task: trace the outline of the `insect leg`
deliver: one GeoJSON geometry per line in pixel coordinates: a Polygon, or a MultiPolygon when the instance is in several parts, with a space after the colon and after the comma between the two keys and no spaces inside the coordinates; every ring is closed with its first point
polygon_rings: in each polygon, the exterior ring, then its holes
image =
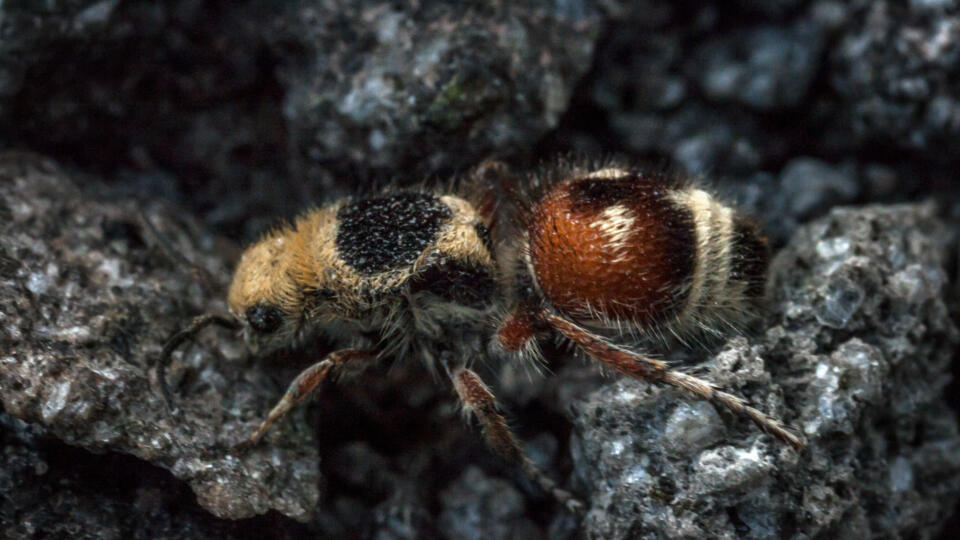
{"type": "Polygon", "coordinates": [[[526,475],[559,502],[575,513],[581,513],[584,507],[583,503],[578,500],[568,491],[558,488],[555,482],[539,469],[527,456],[509,428],[504,418],[497,410],[494,395],[475,372],[465,368],[461,368],[453,372],[451,377],[456,391],[466,411],[475,414],[481,425],[486,444],[496,453],[511,463],[518,464],[526,475]]]}
{"type": "Polygon", "coordinates": [[[746,404],[744,399],[721,390],[713,384],[699,378],[673,370],[663,361],[650,358],[614,345],[562,317],[544,310],[539,314],[548,324],[574,343],[593,359],[630,377],[641,380],[660,382],[682,389],[696,397],[712,402],[737,414],[745,415],[764,431],[774,436],[800,451],[804,446],[803,440],[781,422],[746,404]]]}
{"type": "Polygon", "coordinates": [[[526,302],[515,307],[507,317],[502,320],[495,334],[495,344],[504,351],[520,353],[524,355],[539,358],[537,350],[537,338],[549,333],[550,328],[542,319],[539,314],[541,308],[526,302]]]}
{"type": "Polygon", "coordinates": [[[348,361],[362,358],[375,356],[377,352],[368,350],[345,349],[328,354],[325,358],[309,367],[300,373],[289,386],[287,391],[247,440],[247,444],[256,444],[270,428],[273,424],[284,416],[294,407],[306,399],[310,394],[327,376],[331,370],[338,368],[348,361]]]}

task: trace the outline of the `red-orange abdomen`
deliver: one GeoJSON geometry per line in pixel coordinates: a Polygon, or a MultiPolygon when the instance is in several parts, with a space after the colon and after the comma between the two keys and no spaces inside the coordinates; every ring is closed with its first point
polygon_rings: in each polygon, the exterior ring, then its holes
{"type": "Polygon", "coordinates": [[[655,328],[679,334],[722,325],[734,325],[752,310],[752,302],[762,295],[767,262],[766,245],[755,226],[706,192],[694,187],[675,188],[658,178],[618,169],[604,169],[561,181],[533,204],[527,225],[530,270],[545,300],[561,313],[585,323],[619,327],[622,323],[642,331],[655,328]]]}
{"type": "Polygon", "coordinates": [[[658,180],[622,172],[619,176],[590,175],[559,183],[535,204],[528,227],[529,253],[533,273],[544,296],[555,308],[576,319],[618,319],[646,325],[669,319],[683,306],[695,266],[695,225],[691,212],[671,199],[669,189],[658,180]]]}

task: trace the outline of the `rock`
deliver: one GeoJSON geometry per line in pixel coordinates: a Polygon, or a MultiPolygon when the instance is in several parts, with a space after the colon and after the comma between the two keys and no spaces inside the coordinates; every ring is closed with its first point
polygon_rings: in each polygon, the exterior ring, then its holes
{"type": "Polygon", "coordinates": [[[588,69],[602,18],[590,1],[513,3],[496,9],[467,9],[437,1],[406,7],[365,1],[351,6],[314,0],[300,0],[278,24],[282,54],[296,59],[287,74],[288,86],[284,107],[299,170],[309,179],[317,175],[312,170],[338,160],[352,170],[374,168],[395,176],[397,169],[432,174],[439,170],[461,169],[490,155],[533,144],[544,132],[556,126],[568,102],[575,81],[588,69]],[[306,51],[304,59],[285,51],[306,51]]]}
{"type": "Polygon", "coordinates": [[[542,2],[486,8],[432,1],[406,5],[369,1],[349,4],[304,0],[279,4],[250,0],[222,4],[203,0],[182,0],[175,3],[59,0],[44,3],[8,2],[0,5],[0,148],[23,145],[125,184],[180,199],[182,203],[219,231],[250,240],[279,216],[290,216],[319,200],[354,192],[355,184],[389,180],[412,184],[432,175],[459,172],[491,155],[504,155],[534,144],[545,132],[557,126],[580,76],[588,70],[603,18],[592,1],[542,2]]]}
{"type": "Polygon", "coordinates": [[[786,213],[801,222],[820,214],[830,207],[851,202],[855,199],[859,191],[857,180],[851,172],[842,168],[835,168],[817,159],[805,158],[796,158],[787,164],[781,174],[780,193],[786,204],[786,213]]]}
{"type": "Polygon", "coordinates": [[[928,204],[834,209],[829,215],[801,228],[773,262],[770,311],[762,335],[729,339],[718,354],[702,353],[698,369],[709,373],[709,378],[798,428],[809,446],[799,454],[762,433],[746,420],[712,411],[672,390],[624,379],[596,392],[576,407],[574,444],[575,474],[587,488],[592,505],[583,525],[589,538],[673,537],[933,537],[960,497],[960,440],[956,418],[943,396],[953,352],[960,337],[949,316],[943,293],[947,285],[946,260],[951,235],[928,204]]]}
{"type": "MultiPolygon", "coordinates": [[[[799,229],[837,205],[941,199],[954,226],[960,214],[960,196],[954,186],[958,122],[956,0],[717,2],[537,2],[524,4],[328,2],[47,0],[0,2],[0,148],[31,149],[72,168],[69,175],[34,159],[6,157],[0,172],[0,211],[0,368],[0,438],[6,458],[0,465],[0,520],[4,536],[97,534],[102,537],[291,536],[429,538],[452,532],[577,538],[581,526],[486,450],[474,429],[464,429],[448,389],[426,374],[399,365],[328,387],[256,452],[231,459],[225,446],[249,431],[311,354],[252,359],[230,333],[211,328],[178,354],[170,374],[185,415],[170,419],[160,406],[150,370],[161,343],[193,314],[222,309],[222,291],[236,247],[211,236],[214,232],[242,245],[303,208],[384,181],[433,185],[492,154],[526,166],[576,152],[589,157],[621,155],[709,185],[759,219],[776,251],[799,229]],[[220,516],[241,516],[274,508],[310,521],[306,527],[276,512],[231,523],[190,502],[192,489],[220,516]],[[141,223],[135,208],[142,208],[172,251],[141,223]],[[181,252],[207,271],[196,272],[169,251],[181,252]],[[516,507],[490,502],[494,488],[516,507]]],[[[533,458],[566,487],[596,499],[585,529],[589,535],[799,535],[824,522],[821,535],[932,535],[954,493],[953,439],[948,412],[935,413],[933,383],[952,337],[945,316],[926,314],[916,306],[941,307],[935,245],[900,262],[876,254],[893,232],[868,241],[865,228],[902,232],[912,246],[941,236],[926,211],[908,211],[901,225],[874,208],[866,221],[830,216],[831,228],[800,229],[778,269],[770,319],[759,335],[668,355],[678,363],[705,358],[709,376],[812,434],[809,453],[794,457],[743,421],[667,390],[611,379],[547,342],[549,377],[520,366],[479,363],[533,458]]],[[[953,254],[948,302],[957,299],[957,253],[953,254]]],[[[947,396],[959,411],[956,383],[947,396]]]]}
{"type": "Polygon", "coordinates": [[[6,539],[42,536],[71,537],[83,536],[109,539],[136,538],[248,538],[252,536],[302,536],[307,533],[306,527],[296,522],[262,518],[236,521],[215,519],[194,502],[189,487],[173,478],[168,472],[130,456],[111,453],[93,454],[81,448],[68,446],[57,440],[38,424],[29,424],[0,412],[0,445],[4,457],[0,469],[0,489],[4,494],[0,507],[0,532],[6,539]]]}
{"type": "MultiPolygon", "coordinates": [[[[279,60],[269,56],[268,45],[260,34],[262,21],[272,18],[255,10],[257,1],[233,2],[227,6],[204,0],[184,0],[170,3],[106,0],[53,0],[42,2],[4,2],[0,7],[0,28],[4,37],[0,50],[0,148],[29,148],[96,174],[92,176],[112,183],[117,190],[136,189],[139,195],[175,198],[190,190],[179,202],[222,230],[253,234],[271,214],[289,214],[299,209],[284,194],[306,187],[286,175],[282,94],[275,72],[279,60]],[[240,193],[258,198],[253,206],[240,193]]],[[[85,184],[87,177],[79,176],[74,181],[85,184]]],[[[315,189],[330,188],[330,181],[315,189]]]]}
{"type": "MultiPolygon", "coordinates": [[[[572,109],[579,112],[552,138],[560,149],[651,156],[655,165],[666,163],[679,176],[708,179],[712,183],[741,184],[759,174],[774,174],[800,155],[854,166],[862,193],[870,193],[879,202],[914,200],[931,190],[956,200],[947,180],[955,169],[953,158],[960,122],[960,96],[955,85],[960,19],[955,13],[957,2],[842,2],[819,0],[764,3],[762,8],[746,2],[705,2],[679,8],[666,4],[641,3],[618,12],[597,53],[596,65],[585,85],[583,96],[575,94],[572,109]],[[879,165],[887,168],[879,178],[871,168],[879,165]]],[[[767,216],[774,223],[782,216],[774,213],[767,216]]]]}
{"type": "Polygon", "coordinates": [[[623,151],[644,155],[653,152],[670,157],[679,174],[713,179],[734,176],[741,178],[780,166],[810,139],[792,113],[797,108],[806,109],[819,99],[817,79],[832,26],[805,3],[768,3],[771,17],[757,17],[753,11],[767,11],[763,8],[719,3],[701,3],[688,9],[674,9],[665,3],[657,9],[638,6],[615,23],[597,54],[597,76],[589,79],[589,103],[574,103],[579,107],[596,106],[613,134],[608,141],[623,151]]]}
{"type": "Polygon", "coordinates": [[[821,29],[817,25],[800,24],[792,28],[761,27],[733,35],[727,40],[704,43],[699,53],[702,57],[699,81],[708,99],[719,101],[737,100],[745,106],[760,110],[775,110],[797,105],[805,98],[818,68],[817,60],[821,53],[823,37],[821,29]]]}
{"type": "Polygon", "coordinates": [[[165,468],[191,485],[201,505],[217,516],[236,519],[275,510],[300,520],[309,520],[319,496],[317,458],[311,429],[294,434],[285,423],[276,440],[245,453],[230,447],[251,431],[280,392],[260,363],[249,367],[239,339],[214,330],[200,336],[198,346],[182,348],[171,379],[181,371],[180,416],[169,413],[151,375],[161,347],[174,329],[170,323],[210,309],[225,311],[222,301],[209,295],[184,261],[163,253],[159,243],[168,241],[184,259],[198,264],[221,288],[228,274],[221,255],[215,254],[213,240],[191,221],[161,204],[98,200],[75,186],[64,171],[30,154],[5,153],[0,161],[0,251],[4,259],[0,303],[0,335],[5,347],[0,363],[0,398],[7,413],[39,424],[62,441],[97,452],[113,451],[129,454],[165,468]],[[159,233],[153,233],[142,220],[146,218],[159,233]]]}
{"type": "Polygon", "coordinates": [[[957,2],[915,2],[903,3],[882,1],[851,5],[848,9],[844,30],[830,56],[830,81],[832,89],[840,96],[838,128],[854,136],[859,142],[882,141],[900,147],[917,149],[922,152],[936,152],[934,142],[952,145],[960,129],[960,105],[953,80],[957,75],[960,56],[960,18],[956,14],[957,2]]]}
{"type": "MultiPolygon", "coordinates": [[[[28,70],[43,69],[44,62],[49,62],[54,55],[58,44],[65,42],[84,43],[105,30],[105,26],[118,4],[118,0],[53,0],[45,3],[22,2],[6,4],[0,7],[0,25],[4,38],[0,46],[0,104],[7,105],[6,101],[22,90],[28,70]]],[[[11,114],[5,108],[0,108],[0,118],[11,114]]]]}
{"type": "Polygon", "coordinates": [[[533,523],[525,518],[525,506],[523,495],[513,488],[510,483],[502,480],[489,478],[474,466],[469,466],[458,480],[453,483],[440,497],[444,502],[444,508],[438,520],[439,529],[448,538],[458,538],[476,540],[491,538],[505,538],[534,539],[542,536],[533,523]]]}
{"type": "Polygon", "coordinates": [[[768,217],[764,231],[779,243],[788,240],[800,224],[823,215],[834,206],[853,203],[860,196],[863,175],[852,162],[833,165],[811,157],[797,157],[788,162],[781,171],[778,180],[761,184],[757,188],[762,194],[757,201],[756,214],[768,217]]]}

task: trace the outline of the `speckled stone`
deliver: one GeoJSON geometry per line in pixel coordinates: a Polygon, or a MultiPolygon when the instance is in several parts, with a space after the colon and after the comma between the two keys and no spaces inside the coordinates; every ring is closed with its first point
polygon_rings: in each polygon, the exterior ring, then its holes
{"type": "Polygon", "coordinates": [[[213,252],[212,238],[164,205],[98,200],[75,186],[67,174],[49,162],[29,154],[7,153],[0,158],[0,249],[5,261],[0,292],[0,337],[5,347],[0,362],[0,398],[7,413],[38,424],[63,441],[97,452],[124,452],[165,468],[191,485],[201,505],[217,516],[237,519],[275,510],[300,520],[309,520],[319,495],[317,454],[309,428],[294,434],[286,423],[271,443],[243,453],[230,447],[251,432],[278,392],[259,381],[268,380],[260,368],[246,365],[247,356],[237,337],[211,331],[177,357],[171,380],[175,380],[182,414],[175,416],[168,411],[151,375],[161,346],[178,323],[203,310],[223,308],[221,300],[211,297],[188,267],[159,248],[160,239],[141,220],[148,219],[185,259],[198,264],[222,286],[228,270],[213,252]]]}
{"type": "MultiPolygon", "coordinates": [[[[954,189],[959,124],[957,0],[814,0],[667,2],[658,0],[508,4],[289,1],[20,0],[0,4],[0,148],[32,149],[67,166],[70,174],[43,165],[21,183],[5,164],[0,209],[0,391],[7,414],[0,417],[4,456],[0,469],[0,536],[99,534],[103,537],[280,536],[440,538],[439,515],[471,517],[474,535],[505,515],[537,528],[531,534],[562,539],[582,536],[581,526],[489,453],[472,429],[463,429],[449,391],[426,374],[374,371],[354,384],[330,385],[256,454],[230,462],[224,445],[247,433],[308,358],[249,358],[240,340],[214,329],[177,355],[170,374],[185,416],[170,420],[160,408],[149,370],[162,342],[191,315],[222,308],[222,288],[237,248],[301,209],[347,193],[367,192],[373,180],[435,185],[491,154],[531,166],[572,152],[592,156],[620,155],[720,189],[722,197],[758,217],[775,251],[836,205],[936,200],[954,228],[960,216],[960,191],[954,189]],[[215,276],[206,287],[139,225],[134,208],[141,207],[172,244],[215,276]],[[490,503],[487,489],[468,489],[463,476],[470,464],[481,467],[480,488],[501,480],[522,495],[523,513],[490,503]],[[278,512],[233,523],[179,502],[195,498],[220,515],[238,516],[272,507],[310,521],[307,532],[278,512]],[[101,482],[110,473],[136,478],[136,487],[101,482]]],[[[769,318],[750,337],[667,355],[679,364],[705,362],[707,375],[811,433],[815,448],[795,462],[747,423],[671,392],[606,377],[546,342],[551,362],[542,377],[524,363],[483,370],[532,455],[554,478],[594,503],[586,534],[753,535],[800,534],[824,522],[823,535],[932,535],[953,495],[955,449],[948,413],[931,404],[950,336],[941,302],[951,302],[956,321],[960,250],[943,271],[928,252],[940,253],[936,220],[884,207],[830,218],[796,237],[779,269],[769,318]],[[696,467],[711,481],[698,492],[682,484],[696,467]],[[924,249],[912,252],[881,246],[901,236],[924,249]],[[869,231],[903,231],[868,242],[869,231]],[[769,473],[734,477],[741,466],[769,473]],[[665,519],[651,528],[638,515],[665,519]]]]}
{"type": "Polygon", "coordinates": [[[314,0],[299,0],[278,23],[284,51],[292,49],[291,42],[306,53],[287,70],[288,90],[283,108],[290,130],[297,169],[309,179],[317,175],[313,170],[336,161],[349,162],[353,169],[380,169],[430,172],[460,169],[487,156],[531,144],[546,131],[556,126],[568,103],[576,80],[589,68],[594,42],[603,23],[599,9],[590,1],[545,2],[540,1],[465,9],[445,2],[428,1],[406,6],[368,3],[345,4],[314,0]]]}
{"type": "Polygon", "coordinates": [[[933,537],[960,497],[960,440],[956,418],[943,397],[953,351],[960,337],[947,312],[943,293],[948,282],[944,267],[952,235],[934,216],[933,204],[833,210],[828,216],[802,227],[772,263],[771,308],[762,334],[730,339],[715,356],[703,352],[697,370],[797,428],[809,445],[799,454],[756,429],[751,423],[725,413],[717,414],[671,390],[623,379],[594,393],[576,407],[575,471],[587,489],[592,505],[583,525],[588,538],[684,537],[755,538],[802,537],[933,537]],[[689,417],[698,410],[701,421],[689,417]]]}

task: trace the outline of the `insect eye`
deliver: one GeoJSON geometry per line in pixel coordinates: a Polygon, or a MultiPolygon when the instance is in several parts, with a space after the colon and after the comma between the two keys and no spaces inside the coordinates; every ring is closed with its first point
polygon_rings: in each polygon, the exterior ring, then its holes
{"type": "Polygon", "coordinates": [[[280,327],[283,317],[279,309],[268,305],[258,304],[248,308],[245,312],[245,316],[250,325],[256,332],[264,334],[275,332],[280,327]]]}

